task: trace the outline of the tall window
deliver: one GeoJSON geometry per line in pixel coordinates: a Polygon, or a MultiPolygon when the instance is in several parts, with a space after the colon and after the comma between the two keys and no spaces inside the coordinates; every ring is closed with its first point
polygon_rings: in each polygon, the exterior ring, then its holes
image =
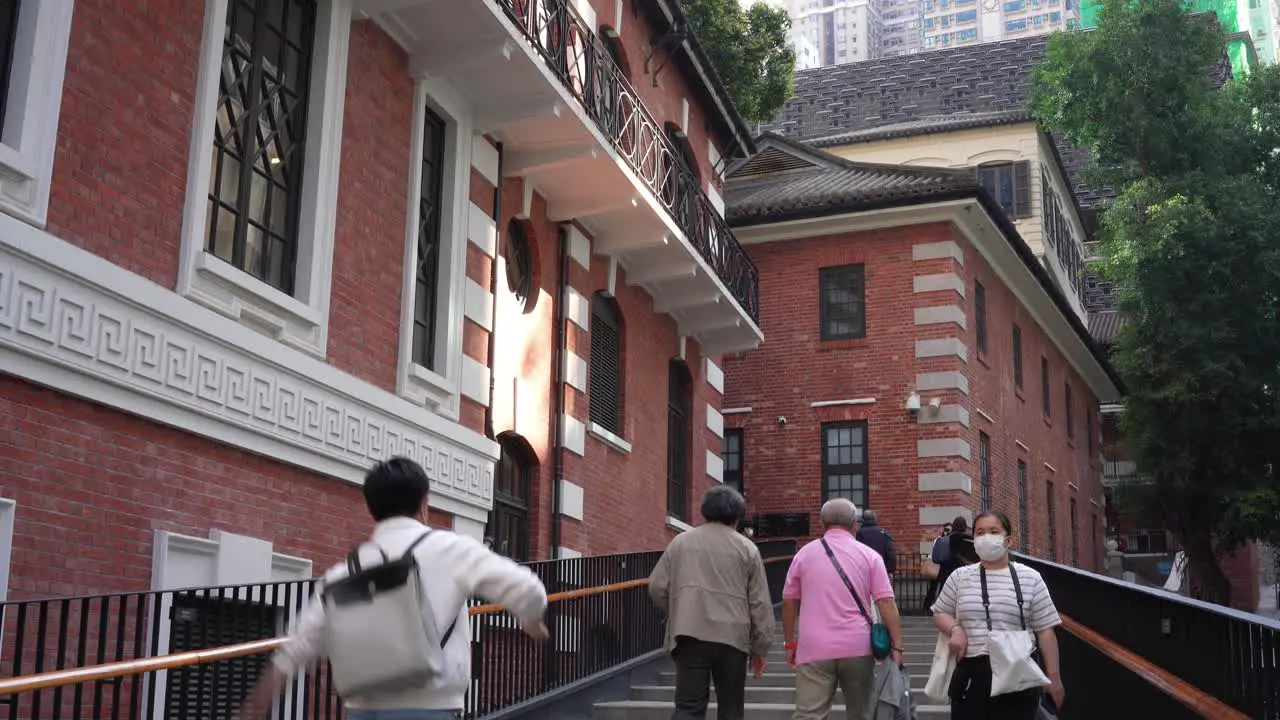
{"type": "Polygon", "coordinates": [[[1086,423],[1088,463],[1092,464],[1097,455],[1096,448],[1096,442],[1094,424],[1094,412],[1092,408],[1088,408],[1086,412],[1086,423]]]}
{"type": "Polygon", "coordinates": [[[821,428],[823,439],[823,458],[822,465],[823,479],[822,498],[824,502],[829,499],[841,497],[851,500],[861,509],[866,507],[867,497],[867,421],[824,423],[821,428]]]}
{"type": "Polygon", "coordinates": [[[1027,464],[1019,459],[1017,466],[1019,529],[1019,546],[1022,552],[1030,553],[1029,540],[1029,515],[1027,491],[1027,464]]]}
{"type": "Polygon", "coordinates": [[[980,486],[981,511],[985,512],[991,509],[991,476],[990,443],[989,435],[980,431],[979,438],[980,486]]]}
{"type": "Polygon", "coordinates": [[[1047,538],[1049,559],[1052,561],[1057,561],[1056,542],[1056,516],[1054,486],[1052,481],[1046,481],[1046,501],[1047,523],[1047,538]]]}
{"type": "Polygon", "coordinates": [[[669,365],[668,437],[667,460],[668,488],[668,514],[685,521],[688,515],[690,422],[692,396],[690,372],[682,361],[672,360],[669,365]]]}
{"type": "Polygon", "coordinates": [[[1072,565],[1078,567],[1079,561],[1078,513],[1077,502],[1075,498],[1071,498],[1069,502],[1071,542],[1070,543],[1071,557],[1072,565]]]}
{"type": "Polygon", "coordinates": [[[2,131],[6,117],[5,112],[9,94],[10,77],[13,69],[13,59],[17,33],[19,11],[22,3],[18,0],[0,0],[0,131],[2,131]]]}
{"type": "Polygon", "coordinates": [[[819,270],[820,297],[820,331],[822,340],[855,339],[865,337],[865,285],[864,266],[860,264],[823,268],[819,270]]]}
{"type": "Polygon", "coordinates": [[[742,429],[725,429],[723,450],[724,470],[723,480],[725,484],[733,487],[741,493],[744,489],[744,461],[745,451],[743,443],[744,435],[742,429]]]}
{"type": "Polygon", "coordinates": [[[1068,381],[1064,385],[1064,413],[1066,425],[1066,433],[1068,438],[1074,438],[1073,415],[1073,405],[1071,385],[1068,381]]]}
{"type": "Polygon", "coordinates": [[[495,469],[494,488],[494,505],[489,517],[489,534],[493,544],[493,551],[517,561],[527,561],[529,557],[529,516],[532,476],[536,460],[522,440],[506,435],[498,437],[501,454],[495,469]]]}
{"type": "Polygon", "coordinates": [[[974,287],[974,304],[977,350],[983,353],[987,352],[987,328],[985,287],[979,282],[975,280],[974,287]]]}
{"type": "MultiPolygon", "coordinates": [[[[205,248],[212,255],[288,294],[293,294],[307,123],[306,113],[316,24],[315,0],[255,0],[228,3],[214,139],[205,248]]],[[[0,15],[13,16],[15,3],[0,4],[0,15]]]]}
{"type": "Polygon", "coordinates": [[[1020,327],[1015,323],[1012,328],[1013,360],[1013,369],[1015,386],[1020,390],[1023,386],[1023,369],[1022,346],[1022,335],[1020,327]]]}
{"type": "Polygon", "coordinates": [[[994,163],[980,166],[977,171],[980,182],[984,187],[1011,218],[1022,218],[1031,216],[1030,164],[1026,161],[1007,163],[994,163]]]}
{"type": "Polygon", "coordinates": [[[1099,521],[1097,512],[1095,510],[1091,515],[1091,524],[1090,543],[1093,550],[1091,557],[1095,570],[1100,568],[1100,556],[1099,549],[1101,545],[1098,530],[1099,521]]]}
{"type": "Polygon", "coordinates": [[[1043,413],[1046,418],[1051,417],[1051,393],[1049,381],[1049,364],[1047,358],[1042,357],[1041,362],[1042,400],[1043,413]]]}
{"type": "Polygon", "coordinates": [[[589,388],[589,415],[592,422],[619,436],[622,434],[622,325],[613,300],[602,293],[597,292],[593,297],[591,306],[589,388]]]}
{"type": "Polygon", "coordinates": [[[413,362],[434,371],[437,316],[437,301],[439,294],[439,271],[441,256],[446,122],[427,107],[425,114],[417,238],[413,348],[413,362]]]}

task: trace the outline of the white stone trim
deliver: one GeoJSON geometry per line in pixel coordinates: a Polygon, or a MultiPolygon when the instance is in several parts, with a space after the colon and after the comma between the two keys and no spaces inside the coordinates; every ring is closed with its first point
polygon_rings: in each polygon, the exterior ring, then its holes
{"type": "Polygon", "coordinates": [[[588,424],[588,433],[606,445],[621,453],[628,454],[632,452],[632,444],[597,423],[592,422],[588,424]]]}
{"type": "Polygon", "coordinates": [[[562,478],[560,482],[560,514],[583,522],[585,515],[585,501],[584,497],[585,491],[583,487],[562,478]]]}
{"type": "Polygon", "coordinates": [[[328,326],[350,26],[352,21],[352,0],[337,0],[319,4],[312,66],[297,242],[293,295],[288,295],[206,252],[205,247],[213,149],[228,0],[206,0],[189,154],[177,286],[178,294],[196,301],[228,317],[299,350],[321,357],[327,353],[328,326]]]}
{"type": "Polygon", "coordinates": [[[705,452],[705,471],[707,476],[712,478],[718,482],[723,482],[723,474],[724,464],[720,455],[709,449],[705,452]]]}
{"type": "Polygon", "coordinates": [[[70,36],[75,0],[50,1],[21,3],[15,30],[3,135],[0,139],[0,210],[40,227],[46,225],[70,36]]]}
{"type": "Polygon", "coordinates": [[[587,389],[587,380],[588,366],[587,361],[573,352],[566,350],[563,355],[563,361],[564,365],[563,372],[566,384],[580,391],[585,393],[587,389]]]}
{"type": "Polygon", "coordinates": [[[918,340],[915,346],[916,359],[921,359],[925,358],[955,356],[966,362],[968,358],[968,348],[960,338],[940,338],[940,339],[918,340]]]}
{"type": "Polygon", "coordinates": [[[928,406],[922,409],[917,415],[917,423],[923,425],[949,423],[957,423],[970,428],[971,422],[969,411],[961,405],[951,404],[940,405],[936,410],[928,406]]]}
{"type": "Polygon", "coordinates": [[[912,261],[923,261],[939,259],[953,259],[963,266],[964,262],[963,252],[959,244],[953,241],[944,241],[940,242],[916,244],[912,249],[912,261]]]}
{"type": "Polygon", "coordinates": [[[866,405],[875,404],[878,398],[870,397],[866,398],[855,398],[819,401],[815,401],[810,403],[811,408],[866,405]]]}
{"type": "Polygon", "coordinates": [[[916,389],[920,391],[954,389],[968,396],[969,386],[967,378],[963,373],[956,371],[946,371],[943,372],[918,373],[916,377],[916,389]]]}
{"type": "Polygon", "coordinates": [[[591,313],[589,300],[570,286],[566,286],[565,291],[564,303],[568,320],[585,331],[589,331],[591,313]]]}
{"type": "Polygon", "coordinates": [[[566,413],[562,416],[560,446],[580,456],[585,456],[586,426],[580,421],[566,413]]]}
{"type": "Polygon", "coordinates": [[[705,370],[706,382],[718,393],[723,394],[724,390],[724,375],[722,369],[710,358],[705,358],[705,370]]]}
{"type": "Polygon", "coordinates": [[[966,473],[958,472],[933,472],[929,473],[919,473],[918,478],[918,492],[959,491],[968,494],[972,494],[972,479],[966,473]]]}
{"type": "Polygon", "coordinates": [[[1019,439],[1015,439],[1015,445],[1021,448],[1025,451],[1030,452],[1030,447],[1019,439]]]}
{"type": "Polygon", "coordinates": [[[954,291],[962,298],[966,297],[966,288],[964,280],[957,273],[943,273],[939,274],[918,275],[913,278],[913,293],[919,294],[933,292],[954,291]]]}
{"type": "Polygon", "coordinates": [[[454,515],[452,519],[452,531],[460,535],[464,535],[483,542],[485,538],[486,523],[474,519],[459,515],[454,515]]]}
{"type": "Polygon", "coordinates": [[[723,438],[725,430],[724,423],[724,416],[712,405],[709,402],[706,406],[706,425],[709,430],[718,437],[723,438]]]}
{"type": "Polygon", "coordinates": [[[741,414],[748,414],[752,412],[753,408],[749,406],[745,407],[729,408],[722,408],[720,412],[722,415],[741,414]]]}
{"type": "Polygon", "coordinates": [[[499,187],[499,172],[500,158],[498,150],[481,134],[474,134],[472,140],[472,165],[486,180],[489,184],[495,187],[499,187]]]}
{"type": "Polygon", "coordinates": [[[469,200],[474,140],[470,107],[461,94],[442,80],[422,79],[415,84],[409,175],[402,272],[397,390],[403,397],[454,420],[460,412],[460,391],[487,406],[489,397],[486,367],[483,391],[465,385],[476,381],[477,370],[469,365],[463,350],[463,323],[468,283],[466,276],[467,242],[496,244],[496,222],[469,200]],[[428,108],[446,122],[440,263],[438,270],[434,354],[430,368],[413,361],[413,341],[421,177],[423,130],[428,108]]]}
{"type": "Polygon", "coordinates": [[[930,526],[945,525],[952,522],[957,516],[964,516],[971,524],[974,515],[971,509],[960,506],[943,506],[939,507],[919,507],[918,512],[918,523],[923,526],[930,526]]]}
{"type": "Polygon", "coordinates": [[[952,305],[945,305],[941,306],[934,306],[918,307],[914,309],[914,325],[919,326],[954,323],[962,329],[967,329],[967,319],[963,307],[952,305]]]}
{"type": "Polygon", "coordinates": [[[486,331],[492,331],[493,309],[493,295],[486,289],[470,278],[466,278],[464,294],[464,316],[471,320],[486,331]]]}
{"type": "Polygon", "coordinates": [[[980,408],[974,410],[977,414],[988,422],[993,424],[997,421],[989,414],[980,408]]]}
{"type": "MultiPolygon", "coordinates": [[[[15,520],[17,506],[15,500],[0,498],[0,604],[6,600],[10,574],[10,568],[15,520]]],[[[4,628],[0,628],[1,634],[4,628]]]]}
{"type": "Polygon", "coordinates": [[[969,443],[963,439],[957,438],[942,438],[938,439],[921,439],[917,441],[917,458],[949,457],[961,457],[967,460],[971,459],[971,448],[969,443]]]}
{"type": "Polygon", "coordinates": [[[1044,467],[1051,472],[1056,474],[1057,470],[1054,466],[1047,462],[1043,462],[1044,467]]]}
{"type": "MultiPolygon", "coordinates": [[[[494,259],[497,253],[497,234],[496,223],[486,210],[468,200],[466,233],[470,243],[478,248],[487,258],[494,259]]],[[[418,203],[416,196],[412,202],[418,203]]],[[[416,142],[421,143],[421,137],[416,142]]],[[[415,174],[420,176],[420,172],[415,174]]]]}
{"type": "Polygon", "coordinates": [[[1072,490],[1073,491],[1079,491],[1079,487],[1074,482],[1070,481],[1068,481],[1068,488],[1072,490]]]}
{"type": "Polygon", "coordinates": [[[495,442],[281,343],[263,342],[254,331],[54,236],[0,214],[0,367],[12,375],[283,462],[359,484],[371,463],[399,453],[416,459],[433,474],[432,498],[452,499],[460,511],[484,519],[491,503],[493,466],[500,454],[495,442]]]}
{"type": "Polygon", "coordinates": [[[463,395],[485,406],[489,405],[489,385],[491,373],[488,366],[464,354],[463,359],[461,377],[461,390],[463,395]]]}
{"type": "Polygon", "coordinates": [[[722,196],[712,181],[708,180],[706,184],[705,192],[708,199],[713,208],[717,211],[722,219],[725,213],[725,202],[722,196]]]}
{"type": "MultiPolygon", "coordinates": [[[[571,259],[583,268],[590,271],[591,265],[592,245],[591,240],[576,226],[569,223],[565,239],[568,244],[568,252],[571,259]]],[[[529,184],[527,178],[524,183],[529,184]]]]}
{"type": "Polygon", "coordinates": [[[673,516],[666,516],[666,526],[681,533],[693,530],[694,526],[673,516]]]}

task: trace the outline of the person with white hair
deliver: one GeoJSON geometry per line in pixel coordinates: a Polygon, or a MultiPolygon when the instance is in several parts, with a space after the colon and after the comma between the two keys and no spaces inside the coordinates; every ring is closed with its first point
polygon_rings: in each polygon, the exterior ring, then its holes
{"type": "Polygon", "coordinates": [[[795,720],[820,720],[828,717],[837,685],[843,692],[848,720],[861,719],[869,703],[873,685],[875,662],[872,639],[872,619],[867,609],[873,601],[890,636],[890,655],[896,665],[902,662],[902,641],[900,616],[883,558],[873,549],[855,540],[858,510],[851,500],[836,497],[823,504],[820,515],[824,530],[821,540],[804,545],[795,555],[784,583],[782,613],[784,638],[788,661],[796,673],[795,720]]]}

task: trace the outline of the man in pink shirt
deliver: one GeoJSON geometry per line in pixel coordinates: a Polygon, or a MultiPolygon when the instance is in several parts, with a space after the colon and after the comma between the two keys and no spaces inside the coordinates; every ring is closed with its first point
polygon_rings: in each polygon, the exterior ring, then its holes
{"type": "Polygon", "coordinates": [[[823,544],[827,545],[869,614],[872,600],[890,634],[893,649],[891,655],[895,663],[902,664],[900,616],[883,559],[873,549],[855,540],[857,507],[846,498],[829,499],[821,509],[824,537],[801,548],[793,559],[784,585],[782,611],[784,638],[789,662],[796,672],[796,695],[794,720],[825,720],[830,710],[837,685],[843,690],[848,720],[862,719],[869,704],[874,676],[870,622],[858,606],[823,544]],[[796,635],[797,617],[800,627],[799,639],[796,635]]]}

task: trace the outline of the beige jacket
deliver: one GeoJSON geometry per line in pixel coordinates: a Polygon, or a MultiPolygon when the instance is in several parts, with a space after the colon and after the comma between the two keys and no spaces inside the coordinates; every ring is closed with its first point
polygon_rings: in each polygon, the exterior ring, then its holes
{"type": "Polygon", "coordinates": [[[674,650],[676,637],[686,636],[709,642],[726,644],[763,657],[773,643],[775,619],[762,560],[758,548],[749,540],[730,527],[719,523],[707,523],[675,537],[661,557],[649,579],[649,592],[655,604],[667,614],[666,650],[674,650]]]}

